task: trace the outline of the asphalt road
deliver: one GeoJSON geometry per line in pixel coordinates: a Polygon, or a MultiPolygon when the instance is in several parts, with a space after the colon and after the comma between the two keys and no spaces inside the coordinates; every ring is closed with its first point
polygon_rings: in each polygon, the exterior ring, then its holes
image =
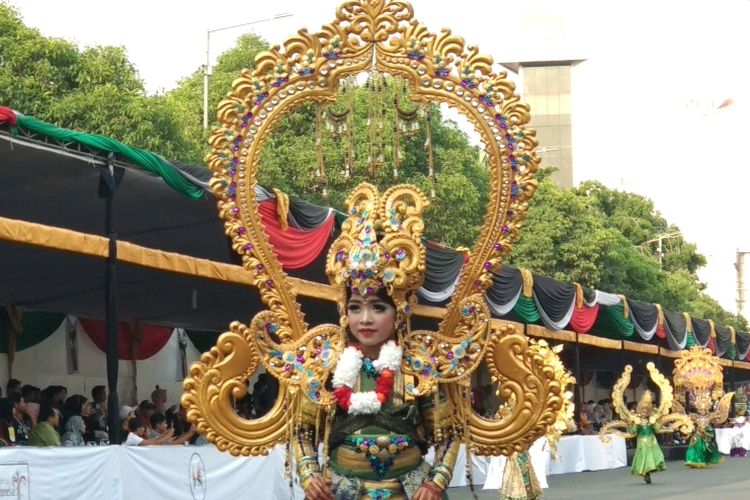
{"type": "MultiPolygon", "coordinates": [[[[684,466],[684,462],[667,462],[667,471],[652,475],[652,484],[647,486],[639,476],[632,476],[628,468],[548,476],[549,488],[544,490],[544,500],[647,500],[651,499],[668,500],[735,500],[750,499],[750,455],[746,458],[735,458],[725,457],[723,464],[705,469],[691,469],[684,466]]],[[[472,498],[469,488],[449,488],[448,493],[450,500],[468,500],[472,498]]],[[[480,500],[499,499],[498,490],[477,490],[477,496],[480,500]]]]}

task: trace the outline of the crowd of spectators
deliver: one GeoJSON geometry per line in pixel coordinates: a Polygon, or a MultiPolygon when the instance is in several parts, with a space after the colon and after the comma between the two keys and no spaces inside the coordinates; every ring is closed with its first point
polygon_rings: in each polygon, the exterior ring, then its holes
{"type": "MultiPolygon", "coordinates": [[[[6,396],[0,399],[0,446],[60,446],[71,447],[109,444],[106,387],[96,385],[91,391],[91,400],[80,394],[68,395],[65,386],[49,386],[43,390],[31,385],[24,385],[16,379],[9,379],[6,389],[6,396]]],[[[151,396],[151,401],[145,399],[137,406],[121,406],[119,414],[122,444],[131,446],[160,445],[203,444],[203,439],[187,421],[183,407],[176,405],[166,408],[166,392],[157,386],[151,396]]]]}

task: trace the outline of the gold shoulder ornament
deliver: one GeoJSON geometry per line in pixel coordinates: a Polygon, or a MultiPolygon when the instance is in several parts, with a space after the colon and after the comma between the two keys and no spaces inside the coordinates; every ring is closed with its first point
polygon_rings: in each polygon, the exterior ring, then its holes
{"type": "Polygon", "coordinates": [[[556,378],[556,368],[513,326],[490,328],[490,315],[483,296],[518,235],[536,184],[534,176],[538,166],[535,132],[526,127],[531,116],[504,73],[493,73],[493,60],[448,30],[432,33],[415,19],[410,4],[394,0],[351,0],[338,6],[335,19],[314,35],[304,30],[257,56],[254,71],[243,71],[218,109],[219,126],[211,132],[208,164],[213,173],[211,184],[226,231],[268,309],[257,314],[247,325],[236,321],[190,371],[182,401],[189,419],[208,440],[235,455],[265,454],[272,446],[289,440],[295,424],[287,416],[299,414],[303,405],[318,407],[318,413],[331,409],[336,401],[324,387],[345,346],[346,317],[343,311],[340,322],[308,328],[296,296],[296,289],[279,264],[262,226],[255,194],[261,152],[277,122],[304,103],[334,103],[341,80],[366,72],[388,74],[407,82],[412,100],[418,103],[442,103],[457,109],[473,124],[485,146],[490,184],[487,210],[481,232],[464,265],[455,292],[436,331],[410,330],[408,318],[413,314],[425,269],[421,214],[430,201],[414,186],[398,185],[381,192],[366,183],[356,188],[347,200],[347,220],[328,254],[326,271],[340,307],[344,305],[347,293],[364,293],[384,287],[396,304],[401,324],[399,334],[404,350],[402,372],[409,381],[405,391],[414,398],[436,394],[439,387],[456,409],[449,417],[451,427],[461,428],[470,450],[482,454],[508,454],[526,449],[554,425],[563,406],[563,383],[556,378]],[[280,393],[274,408],[262,418],[249,421],[236,415],[231,400],[245,395],[245,383],[260,364],[280,382],[280,393]],[[484,419],[472,409],[469,396],[470,375],[484,362],[504,399],[516,398],[512,410],[502,418],[484,419]]]}

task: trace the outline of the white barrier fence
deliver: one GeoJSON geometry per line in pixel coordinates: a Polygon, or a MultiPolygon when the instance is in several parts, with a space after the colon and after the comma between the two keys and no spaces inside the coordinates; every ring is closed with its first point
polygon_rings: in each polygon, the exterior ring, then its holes
{"type": "MultiPolygon", "coordinates": [[[[284,449],[276,448],[266,457],[233,457],[210,446],[166,446],[144,447],[103,446],[72,448],[46,448],[20,447],[0,449],[0,496],[19,500],[42,499],[79,499],[146,500],[157,498],[202,500],[236,498],[240,492],[245,492],[254,500],[278,500],[290,497],[288,481],[284,474],[284,449]]],[[[560,443],[558,461],[550,461],[545,440],[539,440],[531,450],[532,463],[542,485],[546,487],[546,474],[613,468],[626,465],[625,442],[617,437],[608,445],[601,444],[596,436],[565,436],[560,443]]],[[[479,487],[499,490],[505,457],[485,457],[472,455],[473,482],[479,487]]],[[[466,455],[462,448],[456,464],[452,487],[466,485],[465,469],[466,455]]],[[[303,498],[301,490],[295,486],[295,498],[303,498]]]]}

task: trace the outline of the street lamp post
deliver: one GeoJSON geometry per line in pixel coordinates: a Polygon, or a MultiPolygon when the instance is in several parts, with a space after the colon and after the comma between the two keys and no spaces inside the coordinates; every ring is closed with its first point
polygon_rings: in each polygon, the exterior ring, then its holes
{"type": "Polygon", "coordinates": [[[203,97],[203,128],[208,129],[208,105],[209,83],[209,77],[211,73],[210,56],[210,38],[212,33],[233,29],[246,26],[279,19],[292,16],[292,13],[281,13],[268,18],[256,20],[244,23],[208,30],[207,29],[206,46],[206,62],[204,68],[203,97]]]}

